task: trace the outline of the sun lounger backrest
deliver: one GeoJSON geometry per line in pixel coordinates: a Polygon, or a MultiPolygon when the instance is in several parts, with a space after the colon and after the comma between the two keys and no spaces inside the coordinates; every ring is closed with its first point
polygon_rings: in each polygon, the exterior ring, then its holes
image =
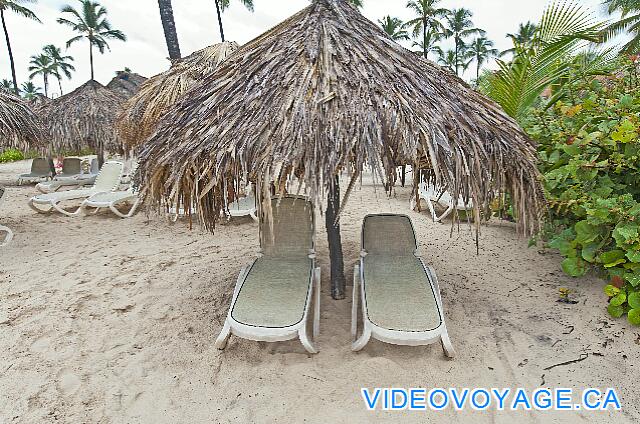
{"type": "Polygon", "coordinates": [[[381,254],[389,256],[394,256],[413,255],[417,248],[416,238],[412,223],[409,217],[405,215],[385,214],[380,215],[367,215],[363,221],[362,242],[363,249],[370,254],[381,254]]]}
{"type": "Polygon", "coordinates": [[[270,223],[264,217],[261,221],[262,249],[265,256],[308,256],[314,249],[314,212],[312,203],[305,198],[293,196],[286,196],[272,199],[273,238],[270,223]]]}
{"type": "Polygon", "coordinates": [[[104,163],[95,181],[94,188],[99,191],[108,191],[106,192],[114,191],[120,184],[123,170],[123,166],[122,162],[112,161],[104,163]]]}
{"type": "Polygon", "coordinates": [[[52,167],[51,161],[45,158],[34,158],[32,162],[31,170],[31,174],[36,175],[40,175],[44,176],[51,175],[52,170],[53,166],[52,167]]]}
{"type": "Polygon", "coordinates": [[[82,160],[79,158],[65,158],[63,161],[62,174],[67,175],[77,175],[82,173],[82,160]]]}

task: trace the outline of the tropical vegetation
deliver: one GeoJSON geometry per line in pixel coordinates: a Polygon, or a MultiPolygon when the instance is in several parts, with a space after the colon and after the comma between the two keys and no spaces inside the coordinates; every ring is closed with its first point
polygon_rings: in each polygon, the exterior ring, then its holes
{"type": "Polygon", "coordinates": [[[592,270],[608,281],[605,292],[610,298],[608,310],[612,316],[619,317],[626,314],[631,324],[640,325],[640,124],[639,63],[625,62],[617,73],[606,77],[581,77],[569,83],[570,95],[547,108],[542,105],[534,109],[524,123],[527,132],[539,143],[540,169],[543,175],[550,215],[544,232],[539,236],[549,247],[558,249],[563,256],[562,269],[571,276],[579,277],[592,270]]]}
{"type": "Polygon", "coordinates": [[[23,17],[40,22],[40,21],[33,11],[32,11],[23,4],[30,3],[34,3],[38,0],[0,0],[0,19],[2,23],[3,29],[8,50],[9,61],[13,80],[13,89],[15,94],[19,96],[19,91],[15,67],[15,63],[8,29],[6,23],[6,19],[5,12],[12,12],[23,17]]]}
{"type": "Polygon", "coordinates": [[[111,50],[107,40],[115,40],[126,41],[126,36],[121,30],[113,29],[107,18],[107,9],[96,2],[89,0],[78,0],[80,4],[80,9],[78,10],[69,5],[64,6],[61,10],[65,17],[58,18],[56,22],[70,27],[77,35],[71,38],[66,43],[67,48],[77,42],[86,39],[89,43],[89,55],[91,74],[91,80],[94,80],[94,46],[102,55],[106,49],[111,50]]]}

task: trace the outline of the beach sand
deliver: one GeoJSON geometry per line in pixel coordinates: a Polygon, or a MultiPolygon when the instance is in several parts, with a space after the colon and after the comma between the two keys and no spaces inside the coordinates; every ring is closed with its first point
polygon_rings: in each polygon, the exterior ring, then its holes
{"type": "Polygon", "coordinates": [[[345,301],[330,299],[327,243],[323,217],[318,216],[318,256],[322,271],[322,316],[318,355],[308,355],[298,341],[267,343],[231,338],[225,352],[212,347],[226,314],[239,269],[258,253],[257,225],[249,218],[240,218],[219,227],[213,236],[196,226],[190,231],[184,219],[174,224],[144,210],[127,221],[106,213],[82,218],[38,215],[25,205],[36,191],[32,185],[15,187],[16,174],[29,171],[29,162],[0,165],[0,183],[8,188],[8,199],[0,211],[0,222],[15,231],[14,242],[0,250],[0,423],[470,423],[631,423],[640,421],[640,329],[606,315],[603,282],[595,277],[572,279],[562,273],[559,254],[527,246],[527,240],[516,236],[513,224],[494,220],[481,231],[479,256],[468,226],[451,233],[451,225],[433,223],[427,213],[408,211],[410,188],[398,188],[392,197],[366,183],[353,193],[341,221],[349,293],[345,301]],[[458,357],[446,360],[439,344],[417,347],[395,346],[372,340],[359,354],[350,351],[350,283],[359,251],[360,224],[365,214],[379,212],[407,213],[413,219],[424,258],[434,267],[439,277],[448,327],[458,357]],[[513,412],[487,411],[367,412],[360,394],[360,387],[523,387],[532,389],[541,385],[579,389],[615,387],[622,400],[623,412],[513,412]],[[577,304],[557,303],[562,287],[570,289],[577,304]],[[544,370],[556,364],[586,357],[583,361],[544,370]]]}

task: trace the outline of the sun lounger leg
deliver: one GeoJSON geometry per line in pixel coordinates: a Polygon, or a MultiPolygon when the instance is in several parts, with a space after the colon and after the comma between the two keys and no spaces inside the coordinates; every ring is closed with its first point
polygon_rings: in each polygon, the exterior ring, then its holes
{"type": "Polygon", "coordinates": [[[351,333],[354,342],[357,336],[357,319],[359,288],[359,265],[355,265],[354,268],[353,282],[352,295],[352,314],[351,333]]]}
{"type": "Polygon", "coordinates": [[[63,214],[67,216],[76,216],[80,214],[82,208],[80,206],[76,211],[72,212],[69,212],[60,207],[57,202],[52,202],[51,204],[52,208],[59,212],[59,213],[63,214]]]}
{"type": "Polygon", "coordinates": [[[439,217],[435,219],[436,222],[440,222],[452,213],[455,207],[452,205],[450,205],[444,213],[439,217]]]}
{"type": "Polygon", "coordinates": [[[303,325],[298,332],[300,341],[304,347],[309,353],[314,354],[318,353],[318,351],[313,344],[309,339],[307,333],[306,325],[303,325]]]}
{"type": "Polygon", "coordinates": [[[227,343],[229,338],[231,334],[230,327],[226,319],[223,327],[214,345],[216,348],[221,350],[226,348],[227,343]]]}
{"type": "Polygon", "coordinates": [[[256,214],[256,212],[254,209],[250,214],[251,218],[256,222],[260,221],[259,220],[256,214]]]}
{"type": "Polygon", "coordinates": [[[28,202],[28,206],[33,210],[37,212],[37,213],[46,214],[51,212],[53,208],[50,205],[49,208],[46,210],[41,209],[38,207],[36,207],[32,199],[31,198],[28,202]]]}
{"type": "Polygon", "coordinates": [[[444,351],[444,352],[447,357],[452,358],[455,356],[455,351],[448,335],[448,333],[446,329],[446,327],[441,335],[442,346],[444,351]]]}
{"type": "Polygon", "coordinates": [[[320,329],[320,312],[321,290],[321,270],[318,266],[315,271],[315,296],[314,315],[313,334],[314,342],[319,335],[320,329]]]}
{"type": "Polygon", "coordinates": [[[371,336],[371,331],[368,327],[366,323],[364,325],[363,333],[352,345],[352,350],[355,351],[359,351],[363,349],[369,341],[371,336]]]}
{"type": "Polygon", "coordinates": [[[0,232],[5,232],[6,234],[3,241],[0,242],[0,246],[4,246],[8,244],[13,238],[13,232],[8,227],[2,226],[0,224],[0,232]]]}

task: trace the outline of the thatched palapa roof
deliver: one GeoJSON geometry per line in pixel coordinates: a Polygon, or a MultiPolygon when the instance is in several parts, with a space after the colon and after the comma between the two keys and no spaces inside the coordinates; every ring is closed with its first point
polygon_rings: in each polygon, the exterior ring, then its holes
{"type": "Polygon", "coordinates": [[[234,42],[225,42],[201,49],[174,63],[170,69],[147,80],[142,86],[139,92],[124,105],[122,113],[118,118],[117,130],[125,146],[132,148],[138,145],[148,138],[156,129],[160,118],[173,107],[192,86],[211,73],[234,51],[238,48],[238,44],[234,42]]]}
{"type": "Polygon", "coordinates": [[[135,95],[139,91],[141,86],[147,79],[147,78],[136,73],[124,71],[118,71],[116,76],[107,85],[108,88],[128,99],[135,95]]]}
{"type": "Polygon", "coordinates": [[[103,143],[106,151],[114,153],[121,152],[122,148],[116,134],[114,126],[116,117],[123,103],[125,98],[102,85],[96,81],[91,80],[71,92],[42,105],[36,108],[45,125],[45,133],[49,136],[52,148],[56,151],[78,152],[85,149],[97,149],[99,141],[103,143]]]}
{"type": "Polygon", "coordinates": [[[442,68],[413,54],[393,41],[377,26],[344,0],[314,0],[310,6],[239,49],[215,72],[207,77],[171,112],[164,117],[159,129],[140,149],[139,177],[144,191],[155,201],[186,205],[196,204],[199,217],[208,229],[213,229],[224,207],[228,187],[246,174],[256,179],[266,198],[270,181],[294,174],[304,182],[312,199],[319,204],[339,172],[349,171],[355,180],[366,164],[371,165],[376,173],[389,181],[400,163],[417,163],[421,157],[427,156],[433,178],[447,184],[454,199],[459,195],[473,199],[478,224],[480,211],[487,210],[498,192],[510,192],[521,231],[529,233],[535,231],[544,200],[538,178],[535,146],[514,121],[494,103],[442,68]]]}
{"type": "Polygon", "coordinates": [[[42,136],[42,124],[36,115],[23,100],[4,90],[0,90],[0,150],[6,148],[17,148],[25,151],[34,147],[43,147],[42,136]]]}

